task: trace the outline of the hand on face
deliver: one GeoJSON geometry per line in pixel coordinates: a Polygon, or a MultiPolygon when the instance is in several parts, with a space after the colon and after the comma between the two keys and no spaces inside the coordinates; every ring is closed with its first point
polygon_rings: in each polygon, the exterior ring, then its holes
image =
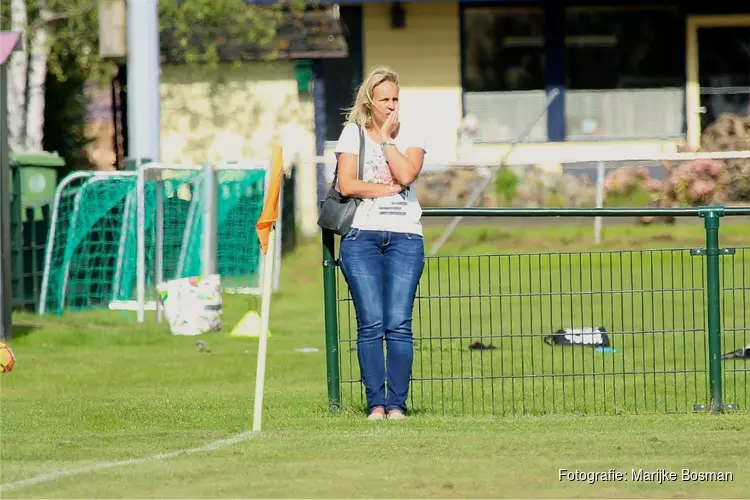
{"type": "Polygon", "coordinates": [[[395,104],[395,109],[391,113],[383,124],[381,128],[381,138],[383,142],[390,140],[398,129],[400,125],[399,118],[399,103],[398,100],[395,104]]]}

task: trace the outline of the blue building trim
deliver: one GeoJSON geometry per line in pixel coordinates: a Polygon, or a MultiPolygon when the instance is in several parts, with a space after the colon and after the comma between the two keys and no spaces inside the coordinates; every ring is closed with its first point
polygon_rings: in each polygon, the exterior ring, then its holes
{"type": "MultiPolygon", "coordinates": [[[[324,73],[323,64],[321,60],[313,60],[312,68],[313,78],[313,87],[312,91],[314,115],[315,145],[316,156],[320,157],[324,156],[327,131],[326,104],[324,73]]],[[[326,194],[325,163],[317,163],[316,168],[317,190],[317,195],[318,201],[324,200],[326,194]]]]}
{"type": "MultiPolygon", "coordinates": [[[[348,5],[383,4],[389,4],[397,2],[399,0],[306,0],[304,4],[313,6],[338,4],[343,6],[348,5]]],[[[458,3],[480,3],[497,4],[501,3],[516,4],[523,4],[527,3],[532,4],[536,3],[540,0],[458,0],[458,3]]],[[[288,3],[283,0],[244,0],[247,5],[271,5],[281,3],[288,3]]],[[[453,3],[455,0],[401,0],[401,3],[453,3]]]]}
{"type": "Polygon", "coordinates": [[[463,48],[466,44],[465,15],[465,6],[459,5],[459,67],[460,74],[462,122],[466,115],[466,98],[467,78],[466,79],[467,71],[466,57],[465,59],[463,48]]]}
{"type": "Polygon", "coordinates": [[[547,113],[547,130],[548,140],[552,142],[561,142],[566,140],[565,92],[566,88],[565,82],[566,78],[565,49],[565,18],[564,5],[560,1],[548,0],[544,2],[545,21],[544,25],[545,37],[546,91],[548,95],[556,89],[560,92],[557,97],[551,104],[547,113]]]}

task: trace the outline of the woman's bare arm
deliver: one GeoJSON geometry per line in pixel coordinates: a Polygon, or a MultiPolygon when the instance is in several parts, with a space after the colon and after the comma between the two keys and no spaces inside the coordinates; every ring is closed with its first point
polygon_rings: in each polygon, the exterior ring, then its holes
{"type": "Polygon", "coordinates": [[[424,158],[424,150],[420,148],[411,147],[407,149],[406,155],[402,154],[397,147],[389,145],[384,148],[384,152],[394,179],[401,185],[409,185],[415,181],[422,170],[424,158]]]}
{"type": "Polygon", "coordinates": [[[402,185],[390,185],[367,182],[357,179],[358,161],[358,156],[350,153],[340,153],[338,159],[338,189],[341,194],[346,197],[367,198],[378,198],[400,193],[404,189],[402,185]]]}

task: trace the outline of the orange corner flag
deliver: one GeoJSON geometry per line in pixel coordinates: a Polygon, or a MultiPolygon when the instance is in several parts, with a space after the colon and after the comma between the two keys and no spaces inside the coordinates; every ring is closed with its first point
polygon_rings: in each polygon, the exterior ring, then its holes
{"type": "Polygon", "coordinates": [[[280,146],[274,146],[273,151],[268,189],[262,212],[256,224],[256,232],[260,241],[261,249],[265,255],[267,251],[271,230],[278,218],[279,212],[279,200],[283,174],[282,150],[280,146]]]}

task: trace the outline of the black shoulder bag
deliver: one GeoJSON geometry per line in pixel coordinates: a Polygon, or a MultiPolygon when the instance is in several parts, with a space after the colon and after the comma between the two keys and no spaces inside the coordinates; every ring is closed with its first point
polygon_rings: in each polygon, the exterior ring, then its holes
{"type": "MultiPolygon", "coordinates": [[[[347,234],[352,224],[357,208],[361,202],[361,198],[349,197],[345,197],[336,189],[336,185],[338,177],[338,161],[337,163],[332,184],[326,197],[321,204],[319,217],[317,223],[322,229],[331,231],[343,237],[347,234]]],[[[362,127],[358,125],[360,140],[358,163],[359,163],[357,179],[363,179],[365,148],[364,132],[362,127]]]]}

